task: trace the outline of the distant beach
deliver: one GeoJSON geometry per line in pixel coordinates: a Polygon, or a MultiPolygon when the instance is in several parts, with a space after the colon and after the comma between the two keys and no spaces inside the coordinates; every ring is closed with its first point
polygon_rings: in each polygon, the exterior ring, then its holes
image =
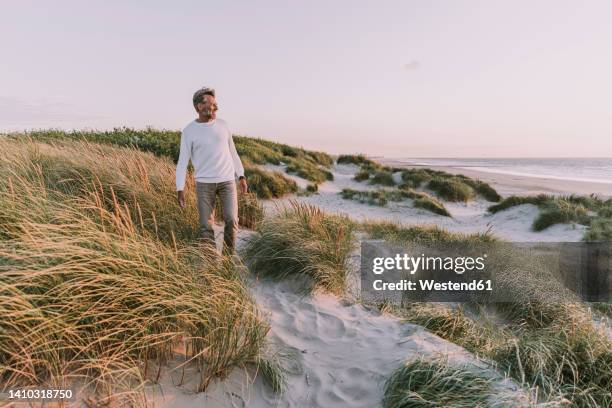
{"type": "Polygon", "coordinates": [[[551,193],[556,194],[589,194],[594,193],[603,197],[612,197],[612,158],[573,158],[551,159],[462,159],[450,158],[446,159],[414,158],[399,159],[379,158],[378,160],[389,166],[412,168],[429,168],[467,176],[480,179],[491,184],[501,193],[506,195],[518,193],[525,194],[551,193]]]}

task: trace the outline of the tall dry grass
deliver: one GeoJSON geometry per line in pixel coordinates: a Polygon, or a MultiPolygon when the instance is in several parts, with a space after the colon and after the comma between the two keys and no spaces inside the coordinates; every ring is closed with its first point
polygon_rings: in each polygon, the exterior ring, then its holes
{"type": "Polygon", "coordinates": [[[146,382],[156,380],[165,361],[172,357],[172,349],[179,344],[186,344],[187,358],[199,367],[201,391],[216,376],[225,376],[232,368],[261,363],[261,351],[268,328],[261,318],[240,275],[230,259],[220,257],[195,241],[197,221],[193,194],[188,194],[188,209],[182,213],[171,207],[174,198],[171,162],[132,150],[74,142],[53,146],[24,141],[0,141],[0,340],[0,379],[2,386],[47,385],[58,387],[78,384],[105,404],[145,405],[143,389],[146,382]]]}

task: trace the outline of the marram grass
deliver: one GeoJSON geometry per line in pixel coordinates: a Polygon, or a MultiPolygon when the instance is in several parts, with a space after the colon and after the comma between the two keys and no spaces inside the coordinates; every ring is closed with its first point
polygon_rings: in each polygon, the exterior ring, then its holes
{"type": "Polygon", "coordinates": [[[266,218],[259,226],[258,233],[248,242],[245,253],[246,259],[253,272],[279,277],[298,275],[305,275],[312,278],[316,286],[337,294],[342,293],[345,287],[346,269],[348,257],[354,246],[353,224],[347,216],[327,214],[316,207],[292,201],[289,207],[281,210],[271,218],[266,218]]]}
{"type": "Polygon", "coordinates": [[[494,379],[479,374],[467,366],[453,365],[442,359],[429,360],[424,358],[419,358],[407,362],[393,373],[385,385],[383,408],[479,408],[490,407],[494,398],[499,398],[493,389],[494,379]]]}
{"type": "Polygon", "coordinates": [[[187,357],[200,368],[199,388],[204,389],[214,376],[225,376],[233,368],[266,363],[260,352],[269,326],[262,320],[240,275],[230,259],[220,257],[193,241],[192,228],[197,225],[197,216],[193,209],[182,213],[165,201],[175,199],[167,161],[132,150],[70,142],[58,147],[27,142],[1,141],[0,157],[0,317],[0,380],[5,387],[28,385],[66,386],[78,381],[107,403],[143,405],[143,386],[148,381],[156,381],[160,373],[151,366],[162,367],[176,344],[187,344],[187,357]]]}
{"type": "MultiPolygon", "coordinates": [[[[412,303],[404,310],[393,310],[408,321],[421,325],[440,337],[449,340],[494,363],[500,371],[508,375],[525,388],[544,405],[585,407],[590,408],[612,405],[612,342],[604,328],[597,327],[588,306],[556,281],[556,273],[550,262],[505,244],[490,241],[494,246],[505,245],[489,254],[489,263],[496,268],[498,290],[513,294],[514,301],[494,304],[499,319],[504,323],[493,324],[480,313],[474,319],[462,307],[453,309],[437,305],[412,303]]],[[[388,223],[372,223],[361,226],[374,237],[388,239],[399,244],[469,241],[479,238],[449,233],[436,228],[403,227],[388,223]]]]}

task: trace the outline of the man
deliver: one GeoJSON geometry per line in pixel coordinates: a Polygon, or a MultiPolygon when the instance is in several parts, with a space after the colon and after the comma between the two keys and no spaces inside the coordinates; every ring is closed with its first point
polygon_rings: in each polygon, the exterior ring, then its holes
{"type": "Polygon", "coordinates": [[[181,136],[179,157],[176,169],[176,185],[178,202],[181,208],[185,208],[184,188],[188,163],[190,159],[194,168],[194,175],[196,182],[197,203],[200,220],[200,229],[202,237],[206,242],[215,246],[213,214],[217,193],[220,199],[225,226],[224,231],[224,250],[229,253],[234,253],[238,223],[238,208],[237,191],[235,177],[238,177],[242,194],[247,193],[247,183],[244,174],[244,169],[235,147],[231,133],[226,122],[215,115],[218,108],[216,101],[214,89],[205,87],[195,92],[193,96],[193,106],[198,114],[198,118],[189,123],[183,130],[181,136]]]}

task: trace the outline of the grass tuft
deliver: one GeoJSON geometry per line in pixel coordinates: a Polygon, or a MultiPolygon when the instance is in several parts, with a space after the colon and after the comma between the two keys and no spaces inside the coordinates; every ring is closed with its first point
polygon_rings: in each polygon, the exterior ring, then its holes
{"type": "Polygon", "coordinates": [[[467,366],[454,366],[442,359],[430,360],[423,358],[418,358],[406,363],[392,374],[385,386],[383,402],[383,407],[388,408],[446,407],[463,408],[484,407],[489,406],[489,400],[494,394],[492,387],[494,380],[476,373],[467,366]]]}
{"type": "Polygon", "coordinates": [[[445,216],[450,216],[450,214],[441,202],[426,193],[403,189],[391,190],[387,190],[381,189],[373,191],[362,191],[346,188],[341,191],[342,198],[354,200],[372,205],[385,206],[390,201],[398,202],[407,199],[412,199],[414,208],[421,208],[434,213],[445,216]]]}
{"type": "Polygon", "coordinates": [[[265,219],[259,228],[257,235],[250,240],[245,251],[245,257],[252,271],[275,277],[283,277],[295,275],[305,275],[311,277],[316,285],[330,292],[340,294],[345,289],[346,267],[348,256],[354,245],[353,224],[347,217],[327,214],[316,207],[292,201],[290,207],[283,209],[272,218],[265,219]]]}
{"type": "Polygon", "coordinates": [[[467,202],[475,197],[475,190],[459,178],[450,178],[446,179],[437,177],[432,179],[427,183],[427,188],[433,191],[441,198],[450,201],[456,202],[458,201],[467,202]]]}

